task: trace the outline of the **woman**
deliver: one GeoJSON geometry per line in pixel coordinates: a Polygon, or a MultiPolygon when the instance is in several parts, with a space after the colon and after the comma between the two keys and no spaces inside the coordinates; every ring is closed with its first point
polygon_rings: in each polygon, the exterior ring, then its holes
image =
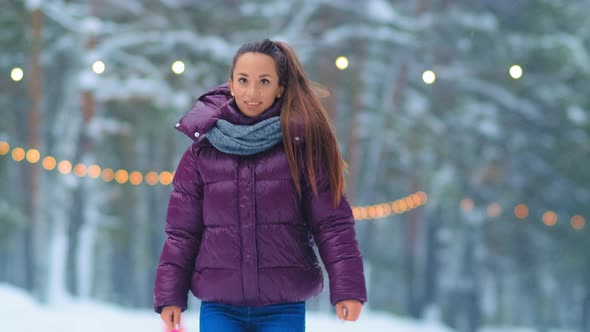
{"type": "Polygon", "coordinates": [[[167,236],[156,273],[154,308],[161,316],[168,329],[178,328],[182,311],[186,310],[188,289],[201,300],[200,331],[305,331],[305,300],[319,293],[323,286],[322,272],[313,250],[314,241],[329,275],[331,300],[340,319],[356,321],[366,297],[362,260],[355,237],[354,222],[350,206],[343,194],[343,163],[334,134],[323,107],[312,90],[310,82],[294,52],[287,44],[266,39],[243,45],[235,55],[230,73],[229,83],[215,88],[200,97],[193,109],[175,126],[194,140],[181,159],[174,178],[165,227],[167,236]]]}

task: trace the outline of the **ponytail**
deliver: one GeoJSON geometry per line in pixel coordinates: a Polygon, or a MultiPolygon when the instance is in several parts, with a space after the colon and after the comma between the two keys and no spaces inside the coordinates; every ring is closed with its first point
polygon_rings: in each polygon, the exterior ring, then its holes
{"type": "Polygon", "coordinates": [[[274,42],[286,59],[286,80],[287,84],[285,88],[283,106],[281,113],[281,127],[283,131],[284,147],[291,171],[298,193],[301,194],[301,190],[299,178],[299,165],[303,166],[308,177],[313,192],[317,194],[318,190],[316,171],[322,172],[328,179],[332,199],[335,206],[339,205],[344,191],[343,171],[346,167],[338,147],[333,127],[330,122],[325,109],[317,96],[327,91],[318,85],[312,85],[294,51],[290,46],[282,42],[274,42]],[[304,133],[306,142],[304,146],[303,156],[291,134],[292,130],[297,130],[297,125],[301,125],[304,133]],[[304,165],[301,164],[303,158],[304,165]]]}

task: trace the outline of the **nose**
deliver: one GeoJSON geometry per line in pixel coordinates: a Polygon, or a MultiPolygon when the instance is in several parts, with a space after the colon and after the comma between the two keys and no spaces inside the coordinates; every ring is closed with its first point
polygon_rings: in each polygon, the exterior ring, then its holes
{"type": "Polygon", "coordinates": [[[250,98],[254,97],[258,97],[259,92],[259,88],[258,88],[257,84],[250,84],[247,90],[247,96],[250,98]]]}

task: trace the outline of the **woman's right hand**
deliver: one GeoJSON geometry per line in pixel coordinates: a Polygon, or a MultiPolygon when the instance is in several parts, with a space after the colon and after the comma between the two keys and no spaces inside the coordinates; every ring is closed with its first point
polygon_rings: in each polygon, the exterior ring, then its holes
{"type": "Polygon", "coordinates": [[[161,312],[160,316],[164,323],[166,327],[166,331],[179,330],[181,318],[181,313],[182,311],[180,307],[176,306],[164,306],[161,312]]]}

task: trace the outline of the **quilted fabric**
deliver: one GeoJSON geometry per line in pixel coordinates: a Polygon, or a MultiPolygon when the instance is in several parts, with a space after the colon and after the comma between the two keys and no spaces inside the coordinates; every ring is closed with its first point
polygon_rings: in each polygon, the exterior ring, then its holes
{"type": "MultiPolygon", "coordinates": [[[[220,118],[241,125],[252,124],[280,114],[281,100],[277,101],[271,108],[255,118],[247,118],[238,111],[226,85],[222,85],[201,96],[192,110],[181,119],[176,128],[195,140],[182,157],[176,170],[169,202],[165,228],[167,236],[157,269],[154,295],[154,310],[159,313],[164,305],[176,305],[186,310],[189,289],[199,299],[237,305],[258,306],[303,301],[319,293],[323,287],[322,271],[313,249],[315,243],[329,275],[330,297],[333,304],[345,299],[355,299],[366,302],[366,293],[362,260],[355,237],[354,222],[350,206],[345,196],[338,207],[333,206],[326,176],[320,172],[318,176],[318,195],[313,194],[309,183],[302,180],[303,195],[299,197],[294,186],[282,143],[260,153],[248,156],[240,156],[223,153],[213,147],[204,135],[220,118]]],[[[292,138],[303,144],[305,138],[297,136],[292,138]]]]}

